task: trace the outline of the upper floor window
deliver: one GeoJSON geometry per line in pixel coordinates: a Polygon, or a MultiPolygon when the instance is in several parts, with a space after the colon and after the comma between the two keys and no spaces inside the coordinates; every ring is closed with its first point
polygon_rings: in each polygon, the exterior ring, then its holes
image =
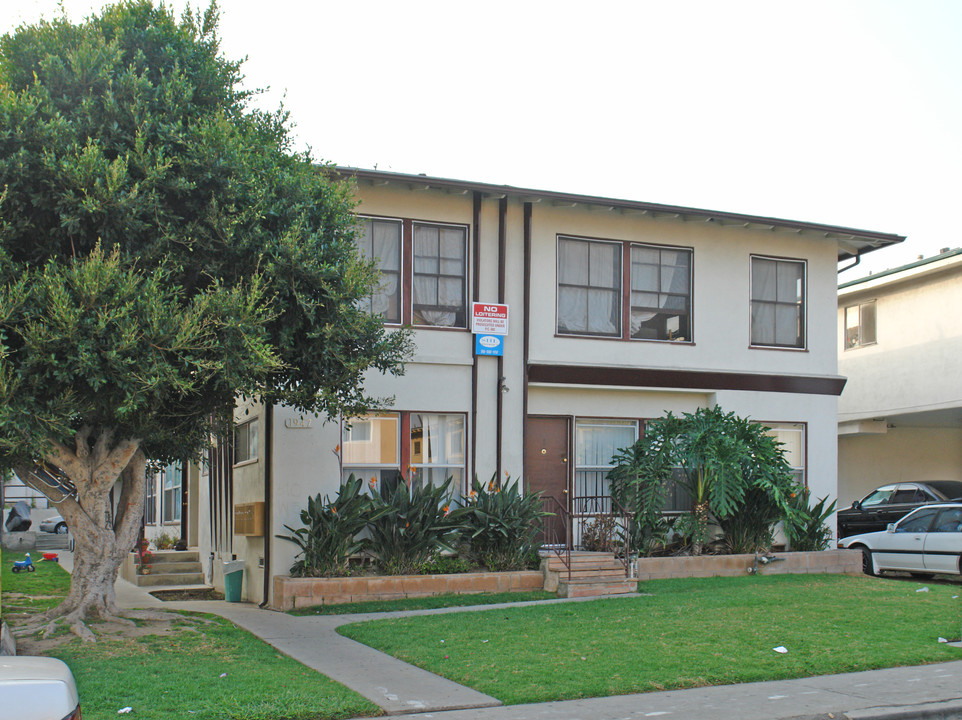
{"type": "Polygon", "coordinates": [[[258,452],[259,425],[257,417],[251,420],[237,426],[234,435],[234,464],[236,464],[258,458],[258,452]]]}
{"type": "Polygon", "coordinates": [[[381,315],[387,323],[401,323],[401,247],[402,225],[400,221],[362,218],[356,241],[357,246],[362,256],[373,261],[380,272],[380,280],[372,295],[362,301],[362,306],[374,315],[381,315]]]}
{"type": "Polygon", "coordinates": [[[751,345],[793,348],[805,348],[805,261],[787,260],[752,256],[751,261],[751,345]]]}
{"type": "Polygon", "coordinates": [[[359,253],[374,262],[380,273],[379,283],[370,296],[361,301],[361,306],[390,324],[412,324],[420,326],[467,328],[468,231],[466,226],[429,223],[398,219],[361,217],[359,221],[356,243],[359,253]]]}
{"type": "Polygon", "coordinates": [[[691,293],[692,249],[685,248],[558,236],[558,315],[557,330],[559,334],[588,335],[629,339],[679,341],[691,340],[691,293]]]}
{"type": "Polygon", "coordinates": [[[631,337],[637,339],[662,340],[691,340],[691,250],[647,245],[632,245],[630,250],[631,264],[631,337]]]}
{"type": "Polygon", "coordinates": [[[844,348],[847,350],[862,346],[876,343],[876,301],[872,300],[867,302],[845,307],[845,343],[844,348]]]}
{"type": "Polygon", "coordinates": [[[466,301],[467,235],[464,227],[414,223],[413,278],[413,324],[420,325],[466,328],[466,301]]]}
{"type": "Polygon", "coordinates": [[[570,334],[611,336],[620,337],[621,333],[622,259],[622,243],[592,241],[559,236],[558,245],[558,333],[570,334]]]}

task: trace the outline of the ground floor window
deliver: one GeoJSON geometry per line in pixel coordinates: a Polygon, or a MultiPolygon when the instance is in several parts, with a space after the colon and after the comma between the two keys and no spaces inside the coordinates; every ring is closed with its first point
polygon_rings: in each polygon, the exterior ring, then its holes
{"type": "Polygon", "coordinates": [[[145,524],[152,525],[157,524],[157,484],[158,480],[155,474],[149,472],[146,482],[145,524]]]}
{"type": "Polygon", "coordinates": [[[770,429],[766,432],[782,444],[785,458],[792,470],[795,479],[800,485],[807,486],[806,469],[806,443],[804,423],[763,423],[770,429]]]}
{"type": "Polygon", "coordinates": [[[180,521],[181,517],[182,491],[182,471],[180,463],[173,463],[162,469],[162,522],[167,523],[180,521]]]}
{"type": "Polygon", "coordinates": [[[466,416],[462,414],[403,412],[356,418],[345,424],[342,433],[342,480],[353,474],[364,478],[383,494],[393,489],[397,483],[406,478],[415,483],[441,484],[448,478],[452,478],[452,490],[456,498],[460,498],[464,488],[466,473],[466,416]]]}
{"type": "Polygon", "coordinates": [[[610,496],[609,472],[614,467],[613,458],[620,449],[630,447],[638,438],[638,420],[600,419],[577,419],[575,426],[575,450],[574,498],[577,503],[579,499],[605,497],[610,496]]]}

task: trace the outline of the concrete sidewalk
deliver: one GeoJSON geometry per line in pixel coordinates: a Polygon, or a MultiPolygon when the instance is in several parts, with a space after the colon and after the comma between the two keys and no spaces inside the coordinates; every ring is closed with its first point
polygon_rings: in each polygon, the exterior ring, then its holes
{"type": "Polygon", "coordinates": [[[161,602],[142,589],[119,578],[116,588],[118,601],[123,607],[163,607],[218,614],[261,638],[280,651],[352,689],[379,705],[388,714],[412,714],[412,718],[443,720],[611,720],[656,717],[671,720],[779,720],[846,718],[853,720],[901,720],[929,718],[962,720],[962,660],[946,663],[807,678],[524,705],[502,706],[498,700],[403,662],[337,634],[336,628],[343,624],[380,617],[466,611],[462,608],[367,615],[297,617],[247,604],[212,601],[161,602]]]}

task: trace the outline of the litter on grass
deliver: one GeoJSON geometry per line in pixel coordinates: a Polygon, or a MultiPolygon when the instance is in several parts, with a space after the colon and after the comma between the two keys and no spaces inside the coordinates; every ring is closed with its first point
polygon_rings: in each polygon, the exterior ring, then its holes
{"type": "Polygon", "coordinates": [[[117,714],[127,714],[131,712],[132,711],[132,707],[128,706],[118,710],[117,714]]]}
{"type": "Polygon", "coordinates": [[[925,592],[929,592],[929,588],[927,587],[923,587],[916,590],[917,593],[925,592]]]}
{"type": "Polygon", "coordinates": [[[773,648],[773,651],[780,654],[786,654],[788,651],[786,647],[782,646],[778,646],[773,648]]]}
{"type": "Polygon", "coordinates": [[[227,677],[227,673],[226,672],[219,675],[220,678],[224,678],[227,677]]]}
{"type": "Polygon", "coordinates": [[[948,641],[947,639],[943,637],[939,637],[938,640],[939,643],[947,643],[948,641]]]}

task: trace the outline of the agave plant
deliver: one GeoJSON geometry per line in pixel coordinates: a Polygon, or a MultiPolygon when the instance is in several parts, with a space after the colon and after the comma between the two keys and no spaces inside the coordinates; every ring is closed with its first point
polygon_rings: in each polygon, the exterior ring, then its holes
{"type": "Polygon", "coordinates": [[[301,522],[305,526],[297,529],[284,525],[293,534],[276,536],[294,543],[301,549],[289,573],[295,577],[338,576],[348,574],[350,557],[369,548],[370,539],[357,537],[372,519],[376,519],[383,510],[375,507],[370,496],[364,493],[362,480],[352,474],[340,487],[336,497],[332,502],[326,495],[322,498],[320,494],[308,500],[307,508],[301,511],[301,522]]]}

